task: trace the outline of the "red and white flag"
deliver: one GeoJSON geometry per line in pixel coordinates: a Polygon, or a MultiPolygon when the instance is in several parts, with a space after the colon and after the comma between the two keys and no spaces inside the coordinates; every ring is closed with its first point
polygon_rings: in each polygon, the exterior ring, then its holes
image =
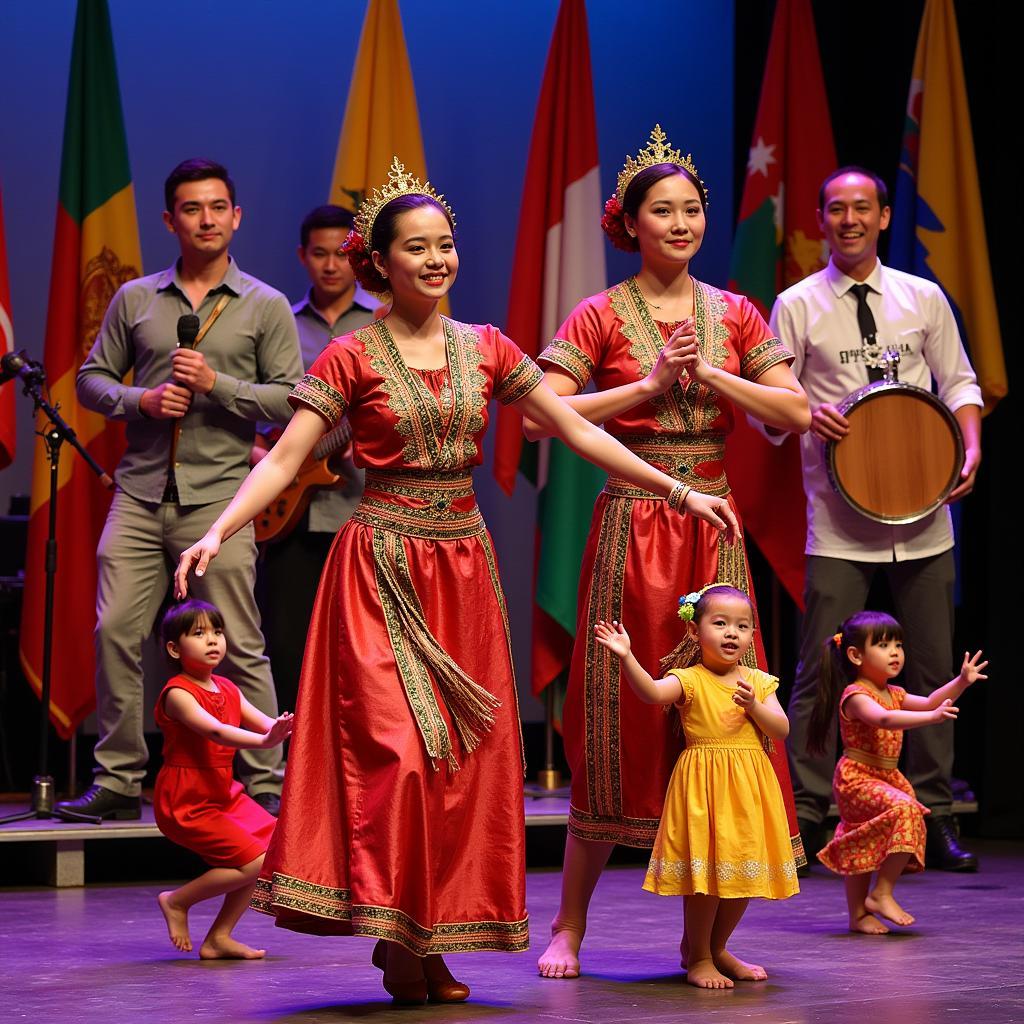
{"type": "MultiPolygon", "coordinates": [[[[529,355],[536,356],[552,339],[558,327],[581,299],[606,287],[604,238],[600,226],[602,202],[587,20],[584,0],[562,0],[550,46],[531,141],[518,228],[507,322],[508,333],[529,355]]],[[[502,407],[498,413],[494,467],[495,476],[506,493],[511,493],[520,468],[538,488],[538,555],[535,595],[532,690],[538,694],[569,664],[575,627],[579,569],[594,501],[605,476],[557,441],[524,446],[521,418],[514,410],[502,407]]]]}
{"type": "MultiPolygon", "coordinates": [[[[14,349],[14,341],[7,264],[2,202],[2,193],[0,193],[0,357],[14,349]]],[[[0,386],[0,470],[10,464],[14,460],[16,441],[16,421],[15,382],[11,381],[0,386]]]]}

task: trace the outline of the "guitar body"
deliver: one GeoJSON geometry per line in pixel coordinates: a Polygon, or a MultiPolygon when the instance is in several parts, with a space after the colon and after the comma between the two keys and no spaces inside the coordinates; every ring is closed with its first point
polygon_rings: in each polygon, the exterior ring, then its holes
{"type": "Polygon", "coordinates": [[[279,541],[291,532],[305,513],[316,490],[336,485],[343,478],[329,466],[330,456],[321,458],[310,455],[306,459],[293,482],[254,520],[256,543],[279,541]]]}

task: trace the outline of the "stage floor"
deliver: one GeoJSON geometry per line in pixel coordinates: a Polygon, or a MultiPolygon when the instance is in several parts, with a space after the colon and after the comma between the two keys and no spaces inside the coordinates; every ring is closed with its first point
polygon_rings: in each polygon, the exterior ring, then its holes
{"type": "MultiPolygon", "coordinates": [[[[817,867],[798,898],[776,904],[755,900],[736,935],[735,952],[766,965],[771,980],[722,992],[701,992],[685,984],[677,960],[681,901],[642,892],[642,868],[612,868],[603,877],[596,895],[584,957],[585,976],[575,981],[541,980],[533,972],[558,896],[558,872],[530,872],[528,889],[533,941],[529,955],[473,954],[449,958],[456,974],[475,989],[471,1002],[460,1006],[395,1009],[380,988],[378,972],[368,965],[371,940],[309,937],[275,929],[270,919],[251,913],[242,920],[237,936],[270,952],[265,962],[202,962],[171,949],[155,903],[156,885],[90,886],[79,889],[9,889],[0,894],[0,1003],[4,1021],[175,1024],[182,1022],[321,1024],[367,1018],[382,1024],[392,1021],[585,1022],[670,1022],[679,1020],[861,1024],[929,1024],[944,1021],[996,1024],[1024,1020],[1024,843],[976,843],[983,869],[977,876],[932,872],[905,880],[898,894],[919,922],[903,934],[870,939],[846,933],[842,883],[817,867]]],[[[201,937],[214,909],[204,904],[193,915],[193,938],[201,937]]]]}

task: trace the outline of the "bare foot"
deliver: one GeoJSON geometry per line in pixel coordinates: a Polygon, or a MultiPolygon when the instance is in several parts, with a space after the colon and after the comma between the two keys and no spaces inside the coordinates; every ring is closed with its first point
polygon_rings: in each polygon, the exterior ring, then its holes
{"type": "Polygon", "coordinates": [[[166,922],[170,939],[175,948],[184,952],[189,952],[193,949],[188,927],[187,910],[177,908],[172,903],[173,891],[165,891],[158,894],[158,904],[166,922]]]}
{"type": "Polygon", "coordinates": [[[263,958],[267,951],[263,949],[254,949],[236,940],[230,936],[215,936],[207,935],[198,953],[201,959],[236,959],[253,960],[263,958]]]}
{"type": "Polygon", "coordinates": [[[577,978],[580,973],[580,964],[578,956],[583,937],[581,933],[570,929],[561,929],[555,931],[547,948],[538,960],[538,971],[540,976],[548,978],[577,978]]]}
{"type": "Polygon", "coordinates": [[[884,893],[880,894],[875,890],[865,898],[865,906],[868,911],[901,926],[909,926],[915,922],[915,918],[899,905],[891,893],[884,893]]]}
{"type": "Polygon", "coordinates": [[[686,982],[699,988],[712,989],[725,989],[734,987],[733,981],[718,971],[712,959],[696,960],[687,967],[686,982]]]}
{"type": "Polygon", "coordinates": [[[689,958],[689,949],[688,940],[685,931],[680,941],[680,966],[685,970],[687,967],[687,962],[689,958]]]}
{"type": "Polygon", "coordinates": [[[880,921],[871,914],[866,911],[858,917],[851,917],[849,923],[849,931],[871,935],[877,935],[888,934],[890,930],[880,921]]]}
{"type": "Polygon", "coordinates": [[[763,966],[746,962],[738,958],[727,950],[723,950],[722,952],[713,956],[714,966],[723,974],[736,980],[757,981],[763,981],[767,979],[767,972],[763,966]]]}

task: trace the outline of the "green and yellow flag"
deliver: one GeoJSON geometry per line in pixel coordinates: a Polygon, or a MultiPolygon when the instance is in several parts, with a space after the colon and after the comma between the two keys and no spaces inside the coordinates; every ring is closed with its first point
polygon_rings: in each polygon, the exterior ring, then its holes
{"type": "MultiPolygon", "coordinates": [[[[92,456],[110,473],[124,452],[123,427],[79,406],[75,393],[75,375],[95,339],[110,301],[118,287],[141,273],[141,252],[107,0],[79,0],[72,53],[43,363],[52,399],[92,456]]],[[[57,534],[59,555],[52,654],[52,719],[59,733],[67,738],[94,707],[93,629],[95,625],[96,549],[111,497],[76,453],[65,445],[60,464],[57,534]]],[[[49,463],[39,444],[33,473],[20,652],[24,673],[38,693],[41,689],[45,576],[44,563],[49,505],[49,463]]],[[[41,417],[36,428],[42,430],[47,422],[41,417]]]]}

